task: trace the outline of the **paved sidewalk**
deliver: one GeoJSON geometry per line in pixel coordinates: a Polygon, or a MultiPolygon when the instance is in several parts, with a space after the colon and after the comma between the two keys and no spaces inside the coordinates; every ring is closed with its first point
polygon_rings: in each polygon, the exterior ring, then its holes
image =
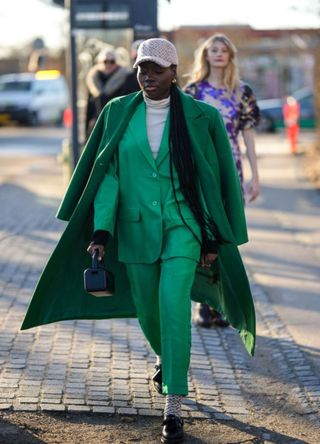
{"type": "MultiPolygon", "coordinates": [[[[320,337],[319,333],[320,313],[320,194],[306,178],[303,155],[291,156],[282,133],[257,140],[258,160],[262,190],[261,196],[254,205],[249,205],[246,211],[249,226],[250,242],[241,248],[246,267],[250,273],[257,314],[257,355],[260,349],[270,351],[270,360],[277,369],[276,374],[279,379],[286,382],[288,388],[306,412],[319,421],[320,405],[320,337]]],[[[300,145],[301,151],[308,150],[312,134],[301,134],[303,141],[300,145]]]]}
{"type": "MultiPolygon", "coordinates": [[[[136,320],[86,321],[66,321],[22,332],[19,329],[37,279],[65,224],[54,217],[62,192],[60,167],[52,156],[35,160],[25,159],[7,175],[0,176],[0,205],[1,211],[0,248],[0,409],[58,411],[98,412],[158,416],[162,415],[163,399],[152,390],[149,378],[153,371],[154,357],[143,336],[136,320]]],[[[184,417],[245,420],[257,407],[248,394],[255,382],[252,376],[254,365],[246,353],[236,332],[231,329],[201,329],[193,327],[192,336],[193,344],[190,374],[190,394],[183,404],[184,417]]],[[[270,359],[275,361],[279,379],[287,381],[297,409],[315,420],[320,411],[320,376],[313,358],[307,355],[304,343],[295,339],[296,331],[288,325],[282,311],[271,304],[274,294],[263,274],[270,265],[270,259],[261,257],[264,246],[260,244],[257,251],[249,244],[243,250],[251,277],[258,318],[258,347],[271,349],[270,359]]],[[[297,231],[288,232],[282,218],[281,207],[267,212],[271,200],[265,196],[256,209],[247,209],[256,242],[271,231],[267,221],[273,224],[273,232],[297,239],[297,231]]],[[[303,240],[298,242],[301,252],[311,247],[303,240]]],[[[319,208],[312,207],[312,217],[319,216],[319,208]]],[[[284,157],[285,165],[296,165],[284,157]]],[[[280,258],[272,271],[280,267],[280,258]]],[[[320,269],[314,266],[313,273],[320,269]]],[[[277,241],[276,233],[272,239],[277,241]]],[[[314,353],[319,354],[315,346],[314,353]]]]}
{"type": "MultiPolygon", "coordinates": [[[[54,158],[45,158],[17,168],[10,171],[10,177],[4,177],[0,190],[0,205],[3,210],[1,220],[0,235],[1,247],[0,256],[1,288],[0,311],[1,320],[0,341],[0,409],[28,410],[100,412],[161,416],[163,408],[163,398],[152,389],[149,378],[153,371],[154,357],[143,336],[136,320],[86,321],[68,321],[20,332],[19,328],[38,277],[64,226],[63,222],[56,220],[54,216],[62,192],[60,170],[54,158]]],[[[193,329],[193,349],[190,376],[190,396],[185,400],[183,408],[184,416],[222,419],[230,415],[248,415],[247,405],[240,388],[236,373],[244,368],[246,356],[237,334],[231,330],[225,335],[237,343],[238,352],[231,361],[229,346],[219,331],[193,329]]]]}

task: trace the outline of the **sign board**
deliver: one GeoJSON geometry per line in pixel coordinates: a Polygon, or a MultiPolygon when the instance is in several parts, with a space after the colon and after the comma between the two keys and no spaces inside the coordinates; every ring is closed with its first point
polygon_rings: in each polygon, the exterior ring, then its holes
{"type": "Polygon", "coordinates": [[[140,39],[154,37],[158,36],[157,23],[157,0],[51,0],[56,4],[70,9],[71,3],[74,16],[73,25],[73,29],[115,29],[132,28],[134,32],[134,39],[140,39]]]}
{"type": "Polygon", "coordinates": [[[118,29],[129,28],[150,34],[156,34],[157,30],[157,0],[75,0],[75,27],[79,29],[118,29]]]}
{"type": "Polygon", "coordinates": [[[129,2],[107,1],[100,0],[99,2],[94,0],[91,3],[78,0],[75,15],[75,24],[77,28],[84,29],[104,29],[127,28],[131,28],[131,5],[129,2]]]}

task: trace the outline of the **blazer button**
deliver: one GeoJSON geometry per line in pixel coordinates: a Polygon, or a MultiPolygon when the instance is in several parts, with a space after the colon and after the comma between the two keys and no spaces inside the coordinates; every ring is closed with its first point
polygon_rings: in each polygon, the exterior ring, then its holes
{"type": "Polygon", "coordinates": [[[157,173],[155,172],[153,172],[152,175],[153,178],[156,178],[157,177],[157,173]]]}
{"type": "Polygon", "coordinates": [[[158,204],[158,202],[157,201],[153,201],[152,204],[153,206],[157,206],[158,204]]]}

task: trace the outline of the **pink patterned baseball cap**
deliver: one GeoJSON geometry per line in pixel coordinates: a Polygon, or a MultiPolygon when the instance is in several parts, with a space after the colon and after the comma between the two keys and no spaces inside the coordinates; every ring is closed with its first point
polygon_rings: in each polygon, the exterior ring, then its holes
{"type": "Polygon", "coordinates": [[[155,63],[163,67],[168,67],[172,65],[178,65],[178,57],[177,52],[175,47],[172,43],[165,39],[159,38],[154,38],[143,41],[139,46],[136,60],[133,66],[136,69],[141,63],[150,61],[155,63]]]}

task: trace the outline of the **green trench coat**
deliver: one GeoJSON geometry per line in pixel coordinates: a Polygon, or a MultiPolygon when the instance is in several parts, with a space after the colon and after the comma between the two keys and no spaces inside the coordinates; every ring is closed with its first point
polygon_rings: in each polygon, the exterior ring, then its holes
{"type": "MultiPolygon", "coordinates": [[[[138,104],[143,100],[142,93],[138,92],[113,100],[104,108],[88,141],[72,177],[71,181],[57,214],[58,218],[69,222],[46,266],[39,280],[21,328],[25,329],[62,320],[81,319],[99,319],[137,317],[124,264],[117,261],[117,251],[116,238],[109,241],[106,258],[107,267],[115,274],[116,292],[112,297],[96,298],[86,293],[83,288],[83,269],[90,267],[91,260],[86,250],[93,231],[93,200],[121,138],[138,104]]],[[[249,354],[253,355],[255,342],[255,312],[251,293],[246,273],[237,246],[247,241],[247,231],[239,181],[226,132],[219,113],[215,108],[192,98],[180,92],[181,99],[192,144],[195,163],[206,206],[227,243],[219,246],[218,258],[209,271],[198,267],[192,293],[192,300],[205,302],[224,314],[234,328],[238,330],[249,354]]]]}

